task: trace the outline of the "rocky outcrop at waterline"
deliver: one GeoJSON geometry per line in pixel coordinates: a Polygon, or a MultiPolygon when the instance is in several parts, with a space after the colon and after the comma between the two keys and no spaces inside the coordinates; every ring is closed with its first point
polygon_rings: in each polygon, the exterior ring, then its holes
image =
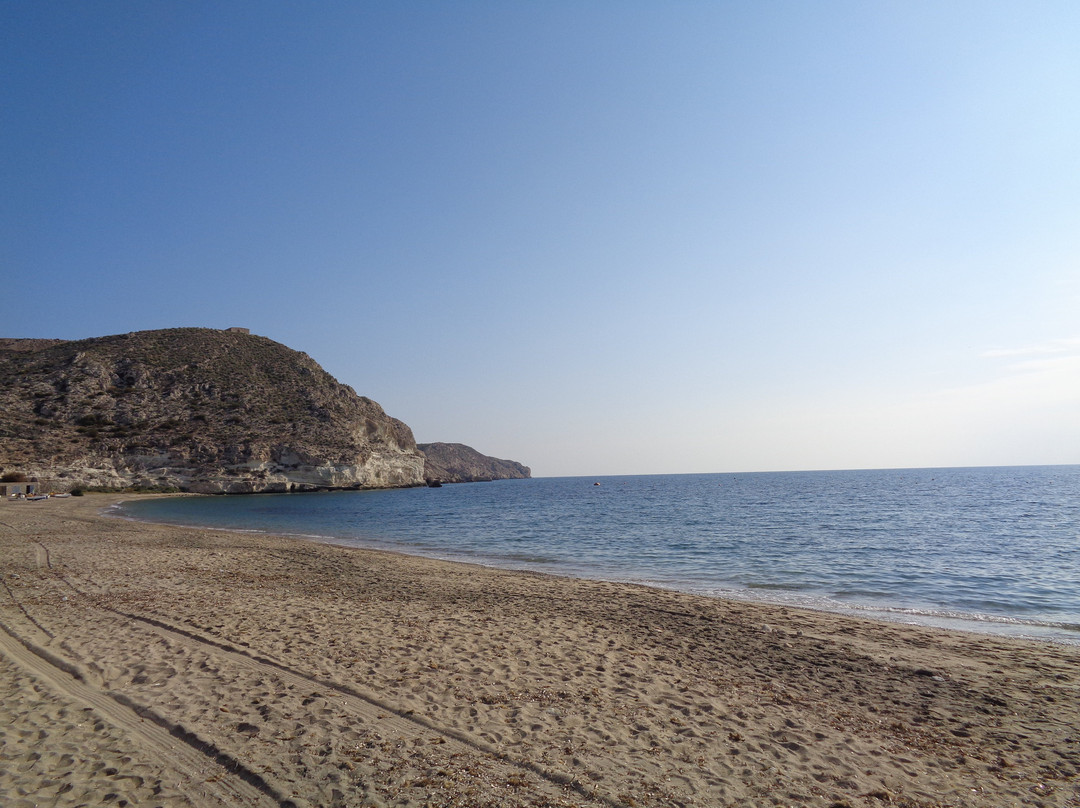
{"type": "Polygon", "coordinates": [[[456,443],[423,443],[418,446],[425,456],[424,476],[428,484],[439,483],[488,481],[499,479],[529,478],[532,474],[530,468],[515,461],[500,459],[483,455],[471,447],[456,443]]]}

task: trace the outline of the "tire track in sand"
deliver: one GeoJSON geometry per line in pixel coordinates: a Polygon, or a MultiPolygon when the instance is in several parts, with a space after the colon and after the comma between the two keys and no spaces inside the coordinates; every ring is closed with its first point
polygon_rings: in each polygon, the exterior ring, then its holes
{"type": "MultiPolygon", "coordinates": [[[[480,753],[507,765],[532,774],[553,785],[566,789],[591,802],[616,808],[624,806],[623,802],[598,793],[570,775],[552,771],[529,760],[516,758],[464,732],[443,726],[410,710],[404,710],[350,685],[303,672],[273,659],[203,635],[157,618],[125,611],[97,603],[96,608],[150,627],[158,633],[189,647],[211,652],[232,663],[261,675],[274,675],[286,684],[302,687],[314,686],[335,692],[343,707],[357,716],[404,736],[414,735],[419,730],[437,733],[445,738],[448,747],[480,753]]],[[[91,597],[56,569],[49,567],[52,574],[75,593],[85,599],[91,597]]]]}
{"type": "Polygon", "coordinates": [[[550,771],[530,761],[517,759],[480,740],[460,731],[443,726],[411,711],[401,709],[349,685],[301,672],[275,660],[208,638],[158,619],[102,607],[120,616],[142,623],[192,648],[211,649],[219,656],[261,675],[272,674],[287,684],[303,687],[315,686],[335,692],[341,700],[341,705],[354,714],[373,722],[377,721],[383,728],[404,735],[414,734],[418,729],[436,733],[445,737],[448,748],[460,747],[489,756],[501,762],[533,774],[557,786],[569,789],[581,797],[593,802],[619,808],[625,804],[593,791],[571,776],[550,771]]]}
{"type": "Polygon", "coordinates": [[[230,756],[178,725],[120,693],[100,690],[88,684],[75,665],[21,637],[0,620],[0,652],[55,693],[67,700],[85,705],[138,744],[150,757],[167,763],[179,775],[184,785],[180,788],[189,795],[195,805],[218,804],[229,806],[243,805],[258,808],[292,808],[293,802],[284,799],[271,785],[230,756]]]}

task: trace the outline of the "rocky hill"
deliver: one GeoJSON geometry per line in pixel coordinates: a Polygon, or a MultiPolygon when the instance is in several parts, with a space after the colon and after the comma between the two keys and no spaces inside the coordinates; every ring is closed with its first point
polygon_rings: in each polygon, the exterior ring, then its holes
{"type": "Polygon", "coordinates": [[[468,446],[454,443],[426,443],[417,445],[425,455],[424,478],[428,483],[437,482],[443,483],[454,482],[488,481],[498,479],[530,478],[531,470],[527,467],[514,461],[485,456],[468,446]]]}
{"type": "Polygon", "coordinates": [[[407,425],[387,415],[378,404],[338,382],[309,357],[266,338],[238,332],[196,328],[180,328],[72,341],[0,340],[0,473],[20,473],[49,482],[54,488],[91,487],[165,489],[215,493],[410,486],[424,483],[424,460],[407,425]]]}

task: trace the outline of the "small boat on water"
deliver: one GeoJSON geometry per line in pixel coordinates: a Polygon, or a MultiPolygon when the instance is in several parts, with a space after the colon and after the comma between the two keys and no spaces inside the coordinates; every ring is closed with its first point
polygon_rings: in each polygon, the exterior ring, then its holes
{"type": "Polygon", "coordinates": [[[49,495],[52,498],[70,498],[72,493],[54,493],[49,495]]]}
{"type": "Polygon", "coordinates": [[[31,495],[26,497],[26,501],[36,501],[45,500],[49,499],[49,495],[45,494],[41,495],[31,495]]]}

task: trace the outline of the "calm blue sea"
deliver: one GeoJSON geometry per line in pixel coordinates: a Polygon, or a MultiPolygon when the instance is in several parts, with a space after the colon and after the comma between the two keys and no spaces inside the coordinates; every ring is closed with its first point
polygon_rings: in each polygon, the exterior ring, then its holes
{"type": "Polygon", "coordinates": [[[786,603],[911,622],[1080,643],[1080,466],[1024,467],[550,478],[380,491],[149,500],[124,504],[118,512],[136,519],[311,537],[343,544],[391,549],[411,554],[582,577],[636,582],[708,595],[786,603]]]}

